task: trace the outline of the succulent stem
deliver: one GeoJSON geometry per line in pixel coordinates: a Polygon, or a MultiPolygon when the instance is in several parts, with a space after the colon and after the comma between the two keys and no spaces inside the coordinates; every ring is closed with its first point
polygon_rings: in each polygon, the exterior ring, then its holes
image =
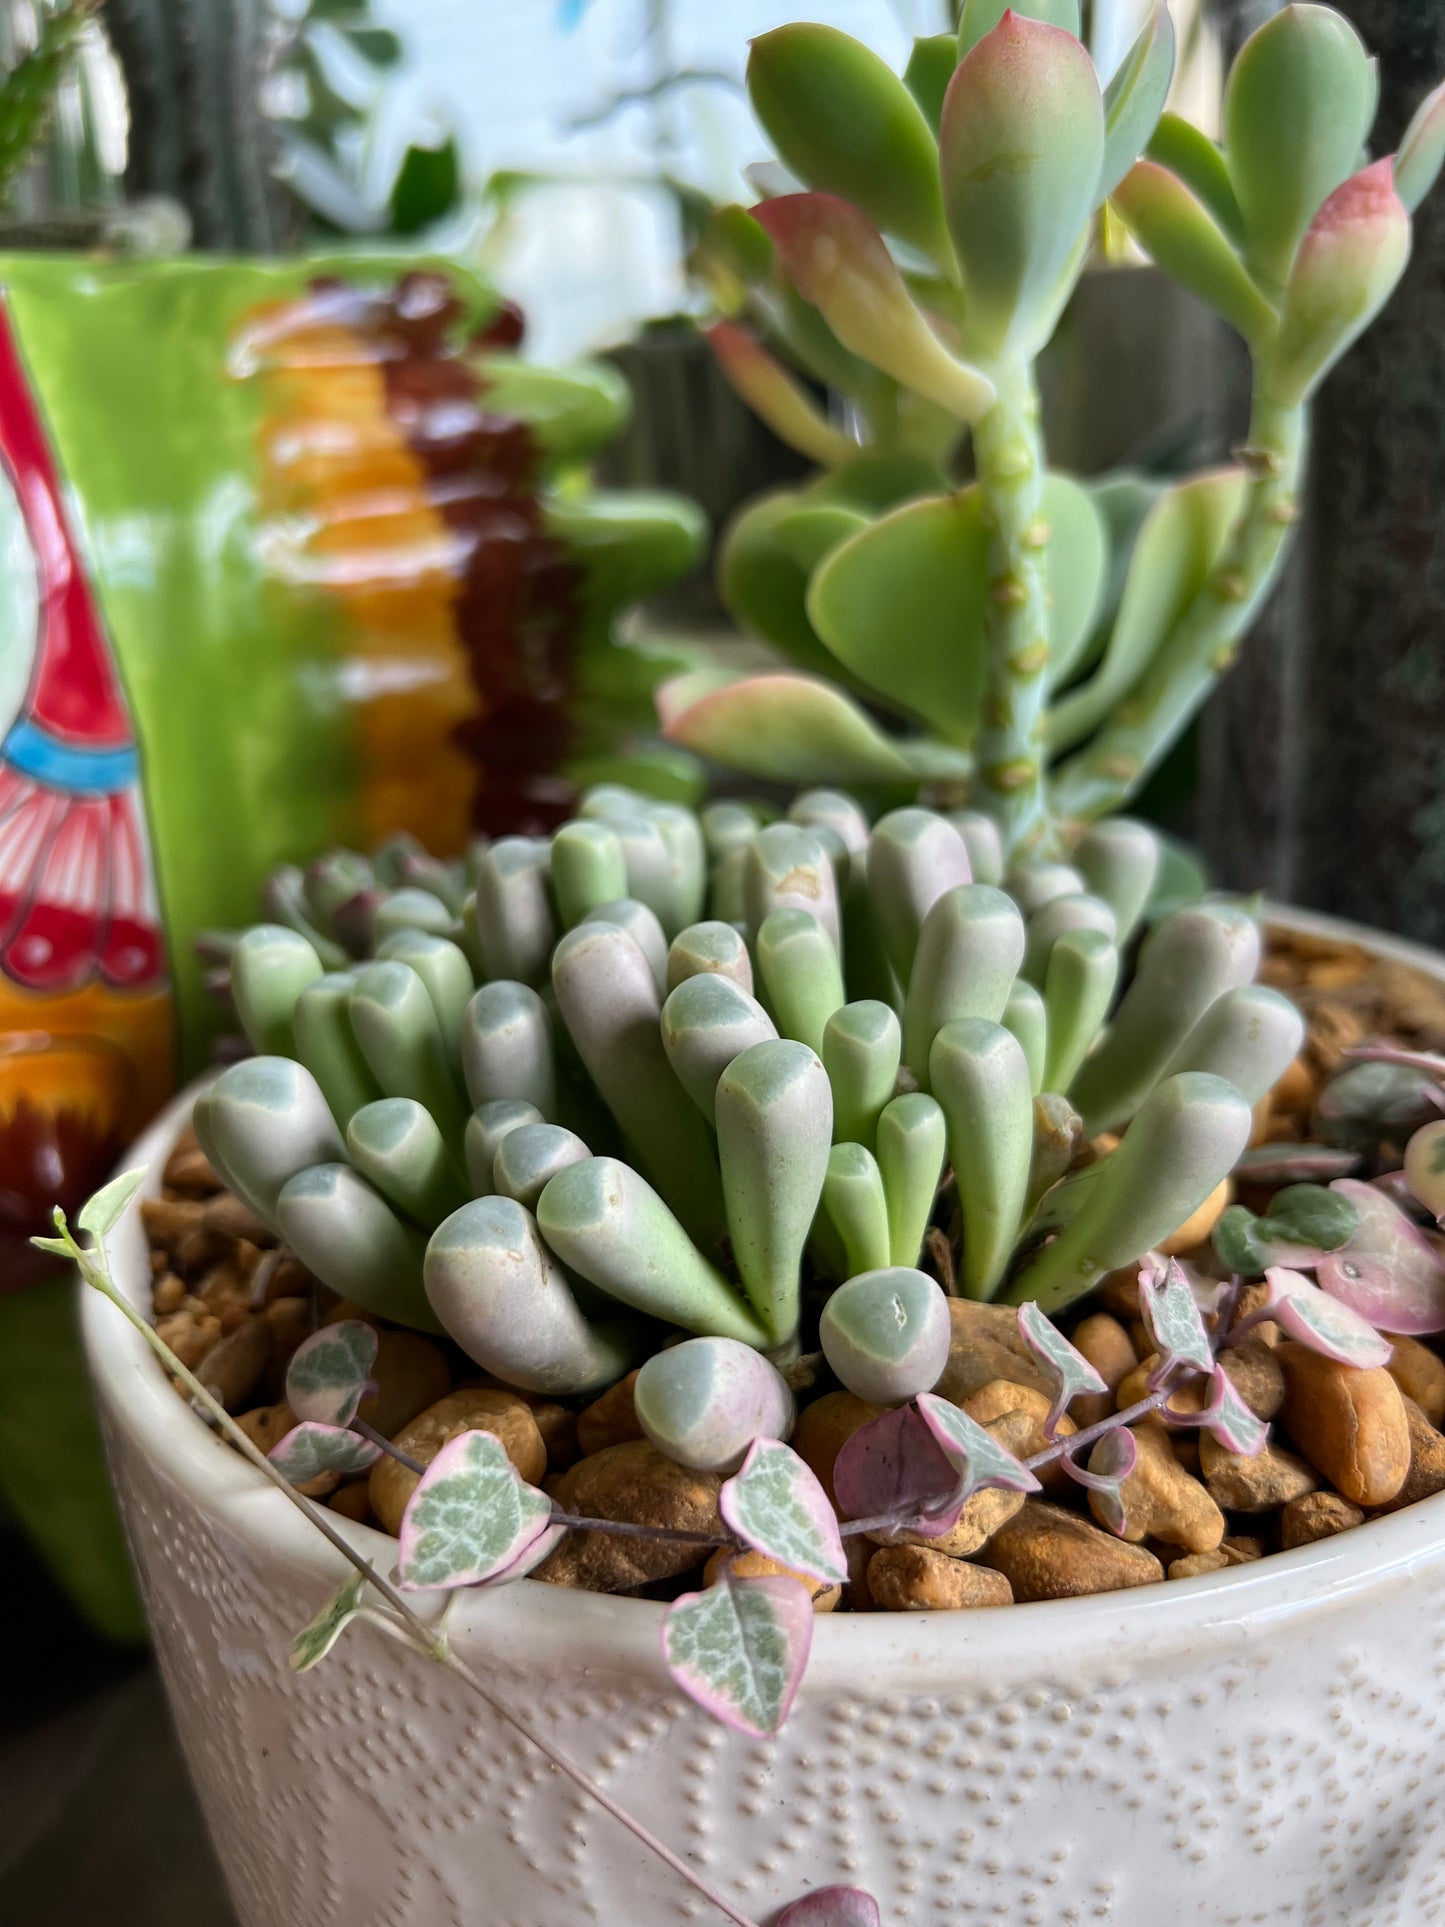
{"type": "Polygon", "coordinates": [[[985,694],[977,750],[978,798],[999,823],[1007,854],[1037,845],[1047,826],[1042,745],[1049,662],[1048,599],[1044,562],[1047,528],[1042,516],[1044,465],[1037,390],[1031,363],[1011,360],[990,369],[998,398],[974,429],[974,448],[985,521],[989,529],[985,631],[985,694]]]}
{"type": "Polygon", "coordinates": [[[1064,763],[1053,784],[1052,805],[1057,818],[1087,821],[1119,807],[1174,743],[1224,671],[1278,575],[1294,513],[1305,438],[1305,408],[1278,405],[1256,390],[1247,446],[1240,456],[1250,475],[1242,507],[1219,562],[1137,684],[1092,742],[1064,763]]]}

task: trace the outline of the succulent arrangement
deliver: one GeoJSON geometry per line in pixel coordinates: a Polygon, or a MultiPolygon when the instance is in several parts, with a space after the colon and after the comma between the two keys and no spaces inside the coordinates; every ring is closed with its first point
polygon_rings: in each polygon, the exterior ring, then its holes
{"type": "Polygon", "coordinates": [[[1435,179],[1445,144],[1445,95],[1425,100],[1395,156],[1367,159],[1378,81],[1354,29],[1327,6],[1287,5],[1245,42],[1226,80],[1222,145],[1164,109],[1174,61],[1174,29],[1161,3],[1113,72],[1098,73],[1079,38],[1078,0],[1035,0],[1008,13],[986,0],[963,6],[959,35],[919,40],[903,76],[831,27],[785,26],[754,41],[748,72],[750,101],[779,154],[789,191],[714,215],[704,253],[722,319],[711,338],[736,387],[776,431],[823,466],[816,481],[750,505],[729,530],[719,580],[734,615],[779,651],[787,666],[751,676],[701,672],[662,692],[663,720],[674,739],[755,777],[856,784],[955,783],[997,819],[1009,852],[1065,849],[1077,825],[1122,807],[1185,727],[1227,665],[1275,579],[1295,518],[1311,400],[1330,369],[1385,303],[1409,258],[1411,213],[1435,179]],[[1242,335],[1253,362],[1252,421],[1232,464],[1161,487],[1132,474],[1087,483],[1048,469],[1033,367],[1065,307],[1106,207],[1158,265],[1242,335]],[[792,368],[840,398],[847,426],[824,416],[792,368]],[[975,479],[959,489],[947,474],[961,438],[970,438],[975,479]]]}

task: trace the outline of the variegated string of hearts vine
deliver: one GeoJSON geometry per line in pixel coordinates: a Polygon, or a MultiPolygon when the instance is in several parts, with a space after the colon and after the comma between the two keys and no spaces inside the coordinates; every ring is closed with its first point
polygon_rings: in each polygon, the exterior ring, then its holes
{"type": "MultiPolygon", "coordinates": [[[[708,1712],[738,1731],[763,1738],[782,1728],[805,1673],[814,1624],[808,1581],[842,1585],[848,1576],[844,1539],[856,1535],[940,1537],[953,1529],[974,1496],[989,1489],[1032,1492],[1044,1467],[1056,1463],[1094,1494],[1106,1523],[1125,1530],[1120,1488],[1137,1462],[1132,1425],[1154,1415],[1170,1426],[1206,1429],[1229,1452],[1251,1455],[1263,1450],[1269,1430],[1237,1393],[1219,1355],[1263,1321],[1274,1320],[1296,1341],[1352,1366],[1381,1365],[1391,1348],[1366,1319],[1295,1271],[1271,1266],[1261,1303],[1245,1319],[1233,1318],[1239,1283],[1199,1284],[1173,1260],[1144,1265],[1139,1280],[1140,1311],[1157,1356],[1143,1397],[1091,1426],[1060,1435],[1066,1407],[1079,1394],[1106,1390],[1104,1380],[1033,1301],[1018,1309],[1019,1333],[1054,1392],[1043,1449],[1021,1460],[953,1403],[924,1392],[894,1404],[847,1439],[834,1469],[837,1511],[806,1463],[781,1439],[759,1435],[719,1493],[718,1512],[728,1532],[714,1537],[567,1514],[521,1477],[497,1437],[480,1429],[449,1439],[426,1467],[411,1460],[357,1417],[377,1351],[377,1332],[359,1319],[323,1327],[296,1350],[288,1369],[285,1396],[299,1423],[265,1456],[114,1285],[103,1242],[145,1180],[139,1169],[115,1179],[85,1205],[77,1223],[94,1243],[82,1247],[57,1209],[55,1237],[35,1244],[75,1262],[84,1281],[117,1307],[190,1394],[197,1408],[279,1488],[356,1571],[295,1637],[289,1658],[298,1672],[322,1661],[349,1625],[366,1622],[448,1668],[737,1927],[754,1924],[546,1739],[451,1649],[442,1622],[418,1615],[408,1596],[493,1587],[525,1576],[568,1530],[654,1534],[761,1555],[784,1570],[761,1577],[724,1572],[706,1591],[678,1596],[662,1616],[662,1658],[677,1685],[708,1712]],[[322,1474],[364,1472],[385,1451],[418,1476],[402,1520],[396,1568],[384,1574],[353,1547],[326,1513],[295,1489],[322,1474]],[[1204,1394],[1179,1404],[1177,1394],[1194,1385],[1204,1394]]],[[[805,1897],[783,1912],[775,1927],[878,1927],[877,1903],[859,1888],[831,1887],[805,1897]]],[[[1342,1243],[1352,1226],[1350,1207],[1330,1211],[1326,1191],[1279,1222],[1342,1243]]],[[[1298,1246],[1297,1262],[1322,1262],[1326,1248],[1298,1246]]]]}

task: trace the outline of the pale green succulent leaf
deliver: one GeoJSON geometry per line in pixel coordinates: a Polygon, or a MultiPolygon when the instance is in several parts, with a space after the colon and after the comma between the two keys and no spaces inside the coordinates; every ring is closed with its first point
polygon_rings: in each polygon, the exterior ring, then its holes
{"type": "MultiPolygon", "coordinates": [[[[963,0],[956,44],[957,57],[962,58],[987,34],[996,28],[1009,8],[1010,0],[963,0]]],[[[1011,10],[1016,14],[1057,27],[1076,36],[1080,34],[1081,12],[1079,0],[1025,0],[1011,10]]]]}
{"type": "Polygon", "coordinates": [[[1244,217],[1238,203],[1222,151],[1214,140],[1181,116],[1167,110],[1161,114],[1145,150],[1146,155],[1175,175],[1207,210],[1228,240],[1238,249],[1245,245],[1244,217]]]}
{"type": "Polygon", "coordinates": [[[1396,191],[1403,205],[1412,213],[1423,201],[1435,183],[1445,162],[1445,82],[1428,95],[1414,115],[1402,139],[1395,160],[1394,174],[1396,191]]]}
{"type": "Polygon", "coordinates": [[[1105,127],[1104,159],[1097,194],[1098,202],[1104,201],[1146,148],[1157,125],[1173,77],[1176,45],[1174,28],[1168,7],[1160,0],[1111,81],[1104,95],[1105,127]]]}
{"type": "Polygon", "coordinates": [[[1133,237],[1158,266],[1226,320],[1251,344],[1268,341],[1275,327],[1275,309],[1250,276],[1235,249],[1207,208],[1176,176],[1151,159],[1137,163],[1113,193],[1112,204],[1133,237]]]}
{"type": "Polygon", "coordinates": [[[936,137],[941,117],[943,98],[959,57],[958,42],[953,34],[944,34],[916,37],[903,76],[904,84],[917,102],[930,128],[936,137]]]}
{"type": "Polygon", "coordinates": [[[657,694],[665,736],[701,754],[757,778],[798,783],[870,783],[898,781],[910,775],[910,762],[858,706],[833,685],[797,674],[768,673],[733,681],[702,694],[667,683],[657,694]]]}

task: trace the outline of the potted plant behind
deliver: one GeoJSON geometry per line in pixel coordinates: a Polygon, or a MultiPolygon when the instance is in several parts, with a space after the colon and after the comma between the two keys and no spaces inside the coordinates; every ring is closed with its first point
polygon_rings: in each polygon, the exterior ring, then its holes
{"type": "Polygon", "coordinates": [[[216,947],[253,1050],[174,1114],[79,1219],[97,1247],[50,1241],[81,1265],[104,1419],[177,1717],[245,1925],[307,1919],[730,1919],[740,1927],[875,1927],[883,1919],[1336,1921],[1440,1914],[1430,1794],[1434,1599],[1445,1592],[1444,1458],[1445,1265],[1422,1222],[1440,1211],[1439,1126],[1413,1130],[1443,1066],[1391,1051],[1302,1096],[1300,1014],[1256,977],[1260,933],[1244,905],[1160,902],[1160,846],[1144,826],[1094,817],[1138,774],[1237,638],[1283,541],[1303,392],[1386,296],[1409,243],[1403,203],[1437,171],[1441,108],[1429,102],[1399,157],[1351,176],[1373,103],[1368,61],[1335,14],[1290,8],[1240,54],[1226,153],[1175,139],[1197,183],[1228,181],[1259,256],[1250,269],[1175,174],[1133,170],[1167,85],[1167,16],[1157,11],[1108,104],[1075,37],[1057,24],[968,8],[935,137],[888,70],[821,28],[763,41],[819,153],[846,97],[862,195],[902,152],[906,186],[884,218],[963,273],[959,356],[920,318],[883,243],[846,201],[763,212],[830,326],[973,422],[980,483],[852,529],[806,594],[857,647],[848,667],[934,733],[890,734],[820,676],[714,689],[675,713],[731,718],[726,743],[784,778],[841,756],[861,784],[973,783],[967,805],[869,811],[837,790],[803,789],[779,821],[747,803],[690,811],[601,784],[550,838],[503,838],[448,866],[403,845],[321,861],[272,892],[275,919],[216,947]],[[1050,684],[1083,659],[1102,547],[1084,492],[1047,476],[1037,446],[1026,364],[1068,289],[1100,188],[1123,183],[1137,222],[1249,313],[1261,370],[1258,450],[1141,531],[1097,677],[1110,677],[1083,760],[1051,777],[1040,744],[1050,684]],[[924,577],[954,617],[951,681],[924,577]],[[223,1438],[212,1438],[152,1362],[155,1352],[223,1438]]]}

